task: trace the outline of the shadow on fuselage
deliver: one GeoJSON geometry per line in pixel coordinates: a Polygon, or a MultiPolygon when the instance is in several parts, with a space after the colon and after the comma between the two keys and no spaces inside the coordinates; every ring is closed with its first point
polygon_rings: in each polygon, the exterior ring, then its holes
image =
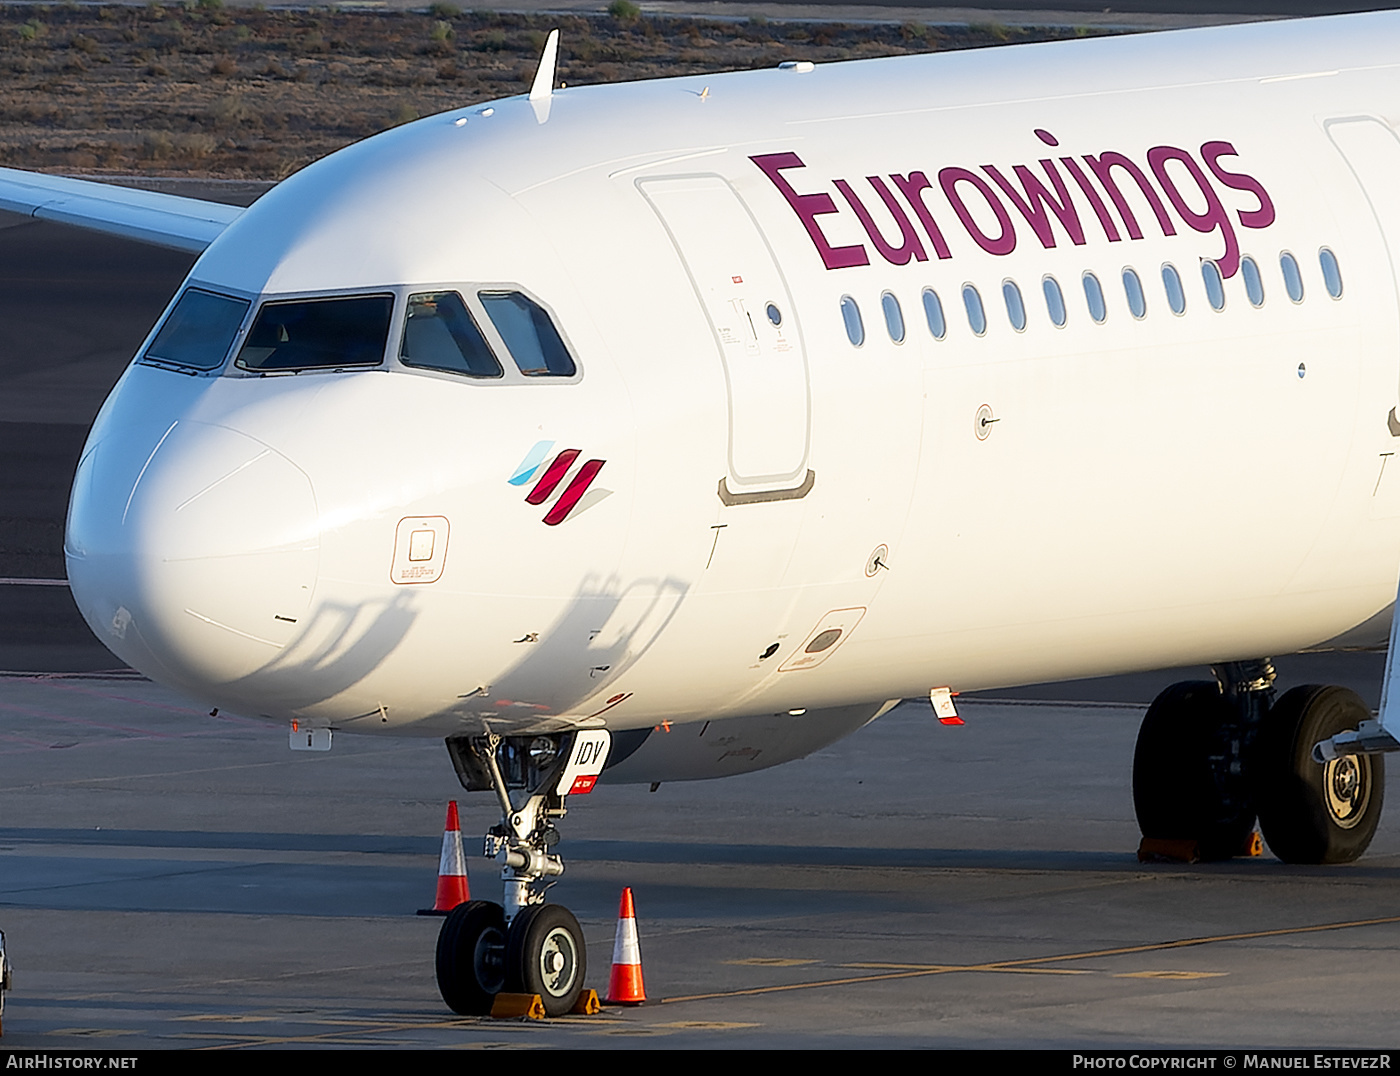
{"type": "Polygon", "coordinates": [[[391,600],[353,605],[314,601],[302,634],[286,649],[252,675],[223,685],[218,692],[233,708],[241,698],[256,698],[255,710],[292,712],[311,707],[350,691],[378,668],[404,641],[417,618],[411,593],[399,592],[391,600]]]}
{"type": "Polygon", "coordinates": [[[608,706],[607,688],[648,652],[674,618],[688,592],[689,585],[677,579],[642,579],[623,586],[615,579],[585,580],[554,624],[515,643],[523,652],[519,661],[491,683],[479,685],[452,708],[463,727],[504,732],[548,731],[574,725],[574,719],[601,711],[608,706]],[[580,705],[597,695],[586,708],[580,705]]]}
{"type": "MultiPolygon", "coordinates": [[[[520,659],[488,684],[472,683],[473,654],[463,653],[449,674],[464,677],[452,685],[437,667],[417,669],[400,653],[395,676],[358,698],[356,690],[404,646],[420,616],[417,590],[402,590],[387,600],[354,604],[314,600],[298,639],[255,673],[220,686],[215,693],[219,705],[257,713],[289,715],[318,709],[314,723],[375,732],[384,719],[380,706],[402,718],[405,698],[400,683],[412,683],[415,691],[436,680],[455,690],[457,702],[444,710],[440,730],[546,731],[573,726],[583,700],[599,695],[597,710],[607,706],[605,689],[649,650],[675,615],[689,588],[683,581],[641,580],[622,587],[613,580],[584,582],[553,625],[518,640],[520,659]],[[346,713],[327,713],[324,704],[344,696],[346,713]]],[[[444,648],[434,646],[431,661],[438,662],[444,648]]],[[[432,713],[413,716],[431,721],[432,713]]]]}

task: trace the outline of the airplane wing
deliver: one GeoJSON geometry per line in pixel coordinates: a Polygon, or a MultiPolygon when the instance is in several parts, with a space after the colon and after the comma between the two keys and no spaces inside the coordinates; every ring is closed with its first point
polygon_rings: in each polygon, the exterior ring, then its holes
{"type": "Polygon", "coordinates": [[[198,199],[115,186],[104,183],[0,168],[0,209],[192,253],[202,252],[224,229],[241,215],[244,209],[198,199]]]}

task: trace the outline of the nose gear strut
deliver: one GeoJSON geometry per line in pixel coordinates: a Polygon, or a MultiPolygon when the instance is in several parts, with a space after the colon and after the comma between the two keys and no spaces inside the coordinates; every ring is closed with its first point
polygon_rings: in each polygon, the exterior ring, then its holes
{"type": "Polygon", "coordinates": [[[447,739],[447,746],[462,785],[469,791],[494,791],[503,817],[484,837],[484,854],[500,864],[504,891],[504,906],[476,900],[457,906],[444,922],[438,941],[437,970],[440,990],[450,1008],[465,1015],[488,1013],[497,992],[539,994],[548,1015],[560,1015],[571,1010],[582,989],[587,965],[582,929],[567,908],[545,903],[546,891],[564,871],[563,859],[552,851],[561,838],[555,822],[566,815],[565,796],[590,792],[607,759],[611,738],[607,730],[587,730],[546,736],[504,737],[494,733],[447,739]]]}
{"type": "Polygon", "coordinates": [[[502,822],[491,828],[484,838],[484,854],[501,864],[504,887],[504,905],[507,922],[512,921],[523,907],[544,903],[545,892],[551,883],[544,881],[564,874],[562,857],[549,852],[561,839],[554,822],[565,815],[564,796],[554,791],[565,754],[560,755],[560,766],[553,767],[526,796],[524,804],[518,808],[513,804],[496,756],[502,742],[501,736],[490,734],[473,740],[472,750],[488,769],[503,815],[502,822]]]}

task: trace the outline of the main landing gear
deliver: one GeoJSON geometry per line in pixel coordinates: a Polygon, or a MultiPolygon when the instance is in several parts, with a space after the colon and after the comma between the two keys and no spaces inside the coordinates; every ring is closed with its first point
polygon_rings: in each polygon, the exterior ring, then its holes
{"type": "Polygon", "coordinates": [[[561,839],[554,823],[566,814],[565,795],[590,790],[606,759],[610,738],[606,731],[591,731],[532,737],[473,736],[448,738],[447,745],[461,782],[469,791],[494,790],[502,809],[502,821],[485,836],[486,853],[502,865],[504,904],[475,900],[460,905],[446,916],[437,942],[436,969],[441,996],[453,1011],[466,1016],[488,1014],[498,993],[538,994],[549,1016],[571,1012],[582,990],[588,965],[584,937],[577,920],[564,906],[545,903],[545,891],[564,870],[562,859],[551,851],[561,839]]]}
{"type": "Polygon", "coordinates": [[[1381,815],[1385,765],[1381,755],[1345,754],[1321,762],[1313,760],[1313,746],[1371,719],[1369,709],[1355,693],[1343,687],[1312,685],[1292,689],[1274,701],[1274,670],[1268,659],[1214,667],[1215,681],[1180,682],[1162,691],[1148,710],[1139,733],[1133,765],[1134,805],[1146,849],[1175,848],[1179,858],[1218,860],[1249,853],[1256,818],[1268,848],[1284,862],[1317,864],[1351,862],[1370,844],[1381,815]]]}

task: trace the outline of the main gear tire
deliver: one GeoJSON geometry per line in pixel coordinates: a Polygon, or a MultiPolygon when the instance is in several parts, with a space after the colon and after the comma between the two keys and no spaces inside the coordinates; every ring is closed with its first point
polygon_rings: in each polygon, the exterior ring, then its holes
{"type": "Polygon", "coordinates": [[[1382,812],[1384,787],[1384,758],[1380,755],[1345,755],[1321,764],[1312,759],[1313,746],[1343,731],[1356,729],[1372,716],[1366,704],[1355,692],[1340,686],[1308,685],[1292,689],[1275,703],[1262,729],[1256,775],[1260,828],[1270,850],[1283,862],[1303,864],[1333,864],[1351,862],[1363,854],[1374,836],[1382,812]]]}
{"type": "Polygon", "coordinates": [[[1140,830],[1144,838],[1195,843],[1199,859],[1224,860],[1247,851],[1255,822],[1252,800],[1242,777],[1219,764],[1221,731],[1232,722],[1232,710],[1214,681],[1190,681],[1173,684],[1158,695],[1145,715],[1138,734],[1133,763],[1133,799],[1140,830]]]}

